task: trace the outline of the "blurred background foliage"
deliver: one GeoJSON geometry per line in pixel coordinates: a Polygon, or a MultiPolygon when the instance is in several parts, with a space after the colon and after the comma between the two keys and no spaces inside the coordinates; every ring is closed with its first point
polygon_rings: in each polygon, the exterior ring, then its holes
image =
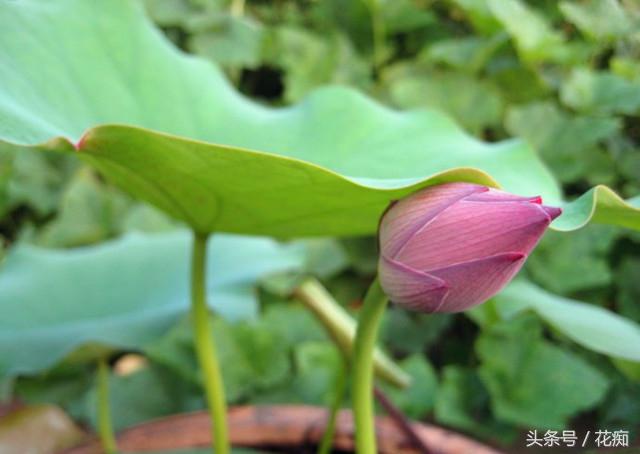
{"type": "MultiPolygon", "coordinates": [[[[602,182],[628,198],[640,194],[640,4],[632,0],[367,0],[280,0],[276,1],[146,0],[148,15],[177,47],[215,62],[242,93],[264,104],[283,106],[303,100],[308,92],[325,83],[354,86],[387,105],[398,109],[435,108],[450,114],[470,134],[489,142],[517,136],[532,144],[571,198],[602,182]]],[[[640,366],[604,357],[579,347],[526,310],[509,318],[496,317],[492,302],[466,315],[418,315],[390,308],[384,324],[383,342],[415,380],[409,391],[387,390],[396,403],[411,417],[434,422],[516,449],[527,429],[624,429],[634,431],[640,426],[640,366]]],[[[98,243],[130,231],[160,232],[177,228],[173,222],[108,185],[97,174],[65,156],[25,153],[10,161],[0,156],[0,230],[5,250],[23,241],[48,248],[67,248],[98,243]]],[[[220,347],[230,403],[302,402],[328,405],[341,359],[320,326],[306,310],[279,291],[278,278],[266,278],[259,295],[261,317],[237,323],[216,319],[215,335],[220,347]]],[[[557,294],[599,305],[640,323],[640,235],[622,229],[593,225],[571,235],[549,231],[523,271],[536,284],[557,294]]],[[[112,379],[116,428],[167,414],[204,407],[188,323],[182,319],[160,340],[144,348],[146,358],[133,372],[117,367],[112,379]]],[[[78,421],[93,423],[94,384],[87,365],[70,358],[42,375],[18,378],[2,385],[5,396],[12,394],[27,402],[58,403],[78,421]]],[[[339,261],[341,271],[325,276],[324,283],[343,305],[354,312],[375,270],[377,252],[374,238],[341,239],[330,261],[339,261]]],[[[124,355],[115,366],[132,358],[124,355]]]]}

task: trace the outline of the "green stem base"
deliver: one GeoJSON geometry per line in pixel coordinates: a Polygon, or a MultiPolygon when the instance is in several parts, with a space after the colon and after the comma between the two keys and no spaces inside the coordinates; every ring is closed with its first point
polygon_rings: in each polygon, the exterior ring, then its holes
{"type": "Polygon", "coordinates": [[[354,348],[352,393],[355,424],[357,454],[377,454],[376,444],[373,393],[373,357],[380,323],[386,307],[388,300],[376,278],[368,290],[359,319],[354,348]]]}
{"type": "Polygon", "coordinates": [[[112,425],[111,419],[109,389],[109,367],[106,358],[101,358],[98,363],[97,378],[97,418],[98,430],[102,447],[105,454],[116,454],[117,450],[117,444],[112,425]]]}
{"type": "Polygon", "coordinates": [[[208,236],[195,233],[193,247],[191,278],[191,317],[193,325],[196,352],[203,375],[203,380],[211,422],[211,428],[213,441],[214,454],[230,454],[230,449],[227,422],[227,413],[223,382],[213,338],[212,339],[208,307],[206,301],[206,249],[208,236]]]}
{"type": "Polygon", "coordinates": [[[320,444],[317,453],[320,454],[330,454],[332,447],[336,429],[337,415],[340,409],[346,392],[348,364],[343,352],[339,350],[340,355],[344,358],[336,372],[336,380],[334,388],[334,394],[326,427],[320,444]]]}

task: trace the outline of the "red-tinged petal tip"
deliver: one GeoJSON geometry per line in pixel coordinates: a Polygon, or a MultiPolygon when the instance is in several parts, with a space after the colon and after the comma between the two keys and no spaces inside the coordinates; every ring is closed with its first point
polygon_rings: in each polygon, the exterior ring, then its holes
{"type": "Polygon", "coordinates": [[[89,135],[89,131],[85,131],[80,138],[77,143],[74,144],[76,151],[81,151],[82,148],[89,135]]]}
{"type": "Polygon", "coordinates": [[[528,255],[522,252],[508,252],[503,254],[502,253],[502,258],[504,261],[511,262],[516,262],[526,258],[527,256],[528,255]]]}
{"type": "Polygon", "coordinates": [[[550,216],[551,220],[553,220],[559,216],[562,212],[562,209],[557,207],[543,206],[542,205],[543,210],[550,216]]]}

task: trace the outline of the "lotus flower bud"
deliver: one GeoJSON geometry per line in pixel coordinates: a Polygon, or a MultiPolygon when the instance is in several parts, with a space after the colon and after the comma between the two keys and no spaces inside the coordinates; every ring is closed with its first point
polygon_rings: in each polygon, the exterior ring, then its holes
{"type": "Polygon", "coordinates": [[[391,301],[409,309],[425,312],[458,312],[482,303],[500,291],[516,274],[549,225],[561,212],[560,208],[544,206],[540,197],[526,198],[478,185],[463,183],[448,183],[424,189],[392,205],[382,218],[379,231],[380,250],[379,273],[381,285],[391,301]]]}

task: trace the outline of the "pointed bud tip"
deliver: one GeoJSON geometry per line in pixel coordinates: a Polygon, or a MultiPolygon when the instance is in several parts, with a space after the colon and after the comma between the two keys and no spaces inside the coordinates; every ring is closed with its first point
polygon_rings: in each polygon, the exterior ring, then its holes
{"type": "Polygon", "coordinates": [[[562,212],[562,209],[558,207],[545,206],[541,206],[548,215],[549,215],[551,220],[553,220],[559,216],[562,212]]]}
{"type": "Polygon", "coordinates": [[[73,143],[73,145],[76,151],[81,151],[84,145],[87,140],[90,133],[90,131],[86,130],[82,135],[79,140],[75,143],[73,143]]]}
{"type": "Polygon", "coordinates": [[[504,254],[504,259],[510,262],[516,262],[518,261],[526,258],[526,254],[525,254],[521,252],[510,252],[504,254]]]}

